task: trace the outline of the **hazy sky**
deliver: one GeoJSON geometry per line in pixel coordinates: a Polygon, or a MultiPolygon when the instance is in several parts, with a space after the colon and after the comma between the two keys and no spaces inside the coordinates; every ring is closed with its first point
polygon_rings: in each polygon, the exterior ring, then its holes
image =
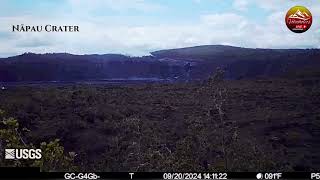
{"type": "Polygon", "coordinates": [[[50,52],[65,52],[77,54],[108,53],[120,53],[132,55],[144,55],[151,51],[162,49],[211,44],[225,44],[244,47],[273,48],[320,48],[320,0],[314,0],[23,0],[0,0],[0,57],[4,57],[29,52],[43,53],[50,52]],[[294,5],[302,5],[307,7],[313,15],[313,23],[309,31],[302,34],[296,34],[287,29],[284,19],[288,10],[294,5]],[[28,33],[12,32],[12,26],[17,24],[32,25],[44,25],[48,24],[59,25],[80,25],[80,33],[50,33],[44,32],[38,33],[34,32],[28,33]]]}

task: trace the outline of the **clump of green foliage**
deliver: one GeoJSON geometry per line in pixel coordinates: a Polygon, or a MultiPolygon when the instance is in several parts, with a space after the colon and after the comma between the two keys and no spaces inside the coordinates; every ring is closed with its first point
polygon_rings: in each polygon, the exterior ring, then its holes
{"type": "MultiPolygon", "coordinates": [[[[74,171],[78,169],[74,164],[74,159],[76,155],[74,152],[70,152],[66,155],[64,151],[64,147],[59,144],[59,139],[55,139],[55,140],[48,143],[44,142],[41,143],[40,148],[42,151],[42,158],[39,160],[8,160],[0,161],[0,166],[5,167],[40,167],[40,171],[74,171]]],[[[4,148],[19,149],[28,149],[33,148],[31,149],[39,148],[32,144],[33,143],[28,143],[23,139],[21,131],[25,133],[31,130],[25,128],[19,129],[19,123],[16,119],[11,117],[7,118],[5,116],[5,112],[2,110],[0,110],[0,119],[2,120],[0,123],[0,148],[2,152],[4,148]]],[[[2,156],[0,160],[4,159],[2,156]]],[[[5,153],[1,152],[1,154],[2,155],[5,153]]]]}

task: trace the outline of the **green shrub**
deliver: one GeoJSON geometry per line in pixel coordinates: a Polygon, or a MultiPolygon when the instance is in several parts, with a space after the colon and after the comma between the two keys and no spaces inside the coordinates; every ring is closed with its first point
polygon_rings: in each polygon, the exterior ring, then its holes
{"type": "MultiPolygon", "coordinates": [[[[41,171],[74,171],[78,169],[74,164],[74,159],[76,155],[74,152],[70,152],[66,155],[63,147],[59,143],[59,139],[54,140],[48,143],[44,142],[41,143],[40,148],[42,151],[42,159],[34,161],[30,160],[10,160],[0,161],[0,166],[5,167],[40,167],[41,171]]],[[[0,109],[0,119],[3,119],[0,123],[0,146],[2,150],[6,148],[17,149],[28,149],[33,148],[31,149],[39,148],[34,145],[26,143],[22,136],[19,130],[19,124],[17,120],[11,117],[8,118],[4,117],[5,112],[0,109]]],[[[23,127],[22,131],[25,132],[31,131],[23,127]]],[[[2,156],[5,153],[1,152],[2,156]]]]}

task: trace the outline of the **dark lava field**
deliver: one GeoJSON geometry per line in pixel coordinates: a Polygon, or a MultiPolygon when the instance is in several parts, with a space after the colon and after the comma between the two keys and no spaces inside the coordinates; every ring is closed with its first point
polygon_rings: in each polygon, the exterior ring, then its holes
{"type": "Polygon", "coordinates": [[[66,152],[72,151],[76,152],[75,164],[84,170],[111,171],[215,171],[223,170],[234,171],[256,171],[263,170],[282,171],[310,171],[320,169],[320,78],[315,78],[299,79],[236,80],[212,83],[202,82],[178,83],[174,84],[152,83],[133,85],[79,85],[11,86],[4,90],[0,91],[0,107],[10,116],[18,119],[21,128],[26,127],[31,131],[23,134],[26,142],[38,145],[42,142],[59,138],[66,152]]]}

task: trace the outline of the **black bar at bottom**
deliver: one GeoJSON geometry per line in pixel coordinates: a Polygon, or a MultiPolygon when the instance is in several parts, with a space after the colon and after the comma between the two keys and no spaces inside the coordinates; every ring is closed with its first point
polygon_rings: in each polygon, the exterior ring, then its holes
{"type": "MultiPolygon", "coordinates": [[[[285,172],[281,173],[273,172],[275,173],[263,172],[260,173],[256,172],[216,172],[135,172],[134,174],[127,172],[67,172],[40,172],[40,168],[10,168],[2,167],[0,170],[0,180],[5,179],[28,179],[32,180],[49,179],[53,179],[57,180],[64,179],[104,179],[114,179],[112,180],[120,179],[124,180],[147,179],[158,179],[175,180],[184,179],[191,180],[206,179],[210,180],[217,179],[257,179],[281,179],[279,180],[288,179],[311,179],[311,172],[285,172]]],[[[312,179],[320,179],[320,173],[314,173],[312,179]]]]}

